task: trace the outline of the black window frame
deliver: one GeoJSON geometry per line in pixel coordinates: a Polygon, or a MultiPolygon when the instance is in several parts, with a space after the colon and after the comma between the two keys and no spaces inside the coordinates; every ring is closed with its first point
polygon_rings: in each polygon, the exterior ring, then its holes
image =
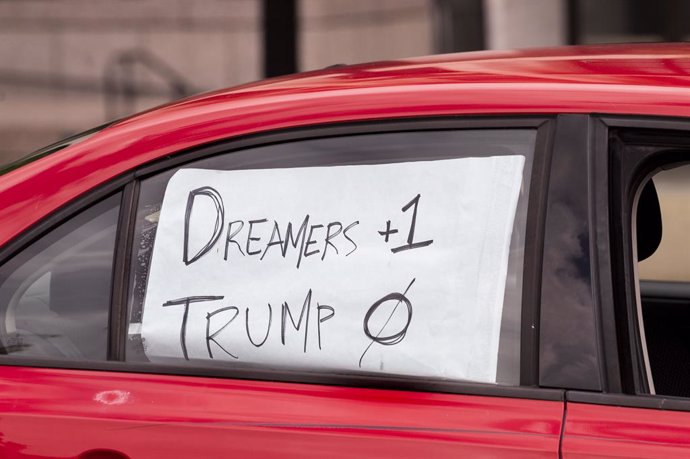
{"type": "Polygon", "coordinates": [[[601,359],[605,377],[601,392],[566,391],[566,402],[690,412],[690,398],[650,394],[643,357],[635,291],[632,226],[634,194],[659,165],[679,160],[663,150],[681,148],[690,151],[690,120],[670,117],[609,115],[598,115],[592,118],[594,124],[591,137],[592,159],[591,181],[594,191],[592,199],[596,224],[596,242],[597,296],[599,304],[597,315],[601,359]],[[658,150],[639,152],[632,155],[622,155],[624,144],[659,146],[658,150]]]}
{"type": "Polygon", "coordinates": [[[45,360],[6,356],[0,359],[0,364],[65,369],[81,369],[254,380],[275,381],[358,387],[390,389],[550,400],[563,400],[563,389],[538,387],[538,354],[542,253],[546,212],[546,197],[556,116],[517,115],[513,116],[445,117],[416,119],[380,120],[320,125],[272,131],[228,139],[211,144],[180,151],[175,154],[139,167],[78,198],[36,224],[0,249],[0,263],[79,211],[108,195],[119,191],[123,193],[117,239],[109,331],[109,362],[45,360]],[[345,374],[328,375],[297,371],[250,370],[201,368],[146,363],[124,362],[127,316],[129,269],[140,180],[196,160],[252,147],[293,141],[328,137],[379,133],[433,130],[489,129],[516,129],[521,128],[537,130],[528,202],[522,300],[520,386],[501,386],[481,383],[436,381],[413,377],[349,375],[345,374]]]}
{"type": "Polygon", "coordinates": [[[599,296],[601,251],[607,246],[599,230],[602,216],[596,204],[595,176],[598,172],[596,151],[592,144],[595,134],[594,120],[590,114],[567,114],[556,117],[553,152],[550,165],[545,220],[542,273],[538,375],[540,387],[601,391],[607,384],[606,362],[602,350],[604,344],[598,321],[601,300],[599,296]]]}

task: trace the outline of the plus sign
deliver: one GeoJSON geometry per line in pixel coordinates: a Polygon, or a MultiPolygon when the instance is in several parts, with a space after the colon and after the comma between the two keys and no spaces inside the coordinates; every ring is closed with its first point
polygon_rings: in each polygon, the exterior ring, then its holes
{"type": "Polygon", "coordinates": [[[389,240],[390,235],[397,233],[399,231],[396,229],[391,229],[391,222],[389,219],[386,223],[386,230],[384,231],[378,231],[379,234],[385,238],[385,239],[386,244],[389,240]]]}

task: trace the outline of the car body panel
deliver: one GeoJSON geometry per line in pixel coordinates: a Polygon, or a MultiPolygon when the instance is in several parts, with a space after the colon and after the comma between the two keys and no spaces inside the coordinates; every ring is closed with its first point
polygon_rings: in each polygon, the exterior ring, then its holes
{"type": "Polygon", "coordinates": [[[563,402],[313,385],[191,377],[12,367],[2,367],[0,373],[0,445],[6,458],[25,457],[75,457],[90,450],[110,450],[135,458],[160,457],[226,457],[238,454],[259,458],[313,457],[444,458],[466,454],[472,457],[556,457],[563,413],[563,402]]]}
{"type": "Polygon", "coordinates": [[[610,406],[569,402],[567,406],[567,420],[564,432],[562,450],[564,458],[686,458],[690,449],[690,413],[615,406],[610,406]]]}

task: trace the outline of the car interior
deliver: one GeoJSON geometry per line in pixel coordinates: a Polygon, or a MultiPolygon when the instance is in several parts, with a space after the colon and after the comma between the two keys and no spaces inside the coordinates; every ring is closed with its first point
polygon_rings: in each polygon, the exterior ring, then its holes
{"type": "Polygon", "coordinates": [[[47,357],[84,360],[104,360],[107,355],[108,320],[113,256],[117,219],[117,201],[111,198],[86,211],[73,220],[54,229],[29,247],[0,270],[0,300],[3,305],[2,342],[0,353],[30,357],[47,357]]]}
{"type": "Polygon", "coordinates": [[[690,278],[686,275],[690,268],[690,181],[685,182],[684,177],[690,177],[690,165],[683,165],[658,172],[645,184],[639,196],[636,219],[636,227],[641,320],[641,336],[647,351],[648,367],[651,373],[651,392],[656,394],[683,397],[690,397],[690,278]]]}

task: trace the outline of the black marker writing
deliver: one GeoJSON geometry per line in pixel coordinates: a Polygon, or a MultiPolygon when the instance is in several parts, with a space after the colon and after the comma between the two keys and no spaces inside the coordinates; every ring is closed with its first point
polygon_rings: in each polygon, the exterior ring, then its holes
{"type": "Polygon", "coordinates": [[[316,240],[312,239],[313,234],[315,229],[323,228],[323,225],[320,224],[316,225],[311,225],[309,233],[307,240],[305,244],[304,253],[305,258],[318,253],[321,251],[318,249],[314,249],[316,250],[309,251],[309,246],[315,244],[316,244],[316,240]]]}
{"type": "Polygon", "coordinates": [[[348,256],[357,250],[358,246],[357,245],[347,234],[348,231],[352,228],[356,226],[360,223],[359,221],[355,221],[346,227],[343,231],[343,236],[354,246],[352,250],[345,255],[348,256]]]}
{"type": "Polygon", "coordinates": [[[247,336],[252,345],[256,347],[261,347],[265,343],[268,338],[270,330],[272,323],[272,308],[269,302],[268,307],[269,315],[266,333],[264,339],[258,344],[254,342],[251,336],[249,329],[249,308],[246,309],[246,330],[247,336]]]}
{"type": "Polygon", "coordinates": [[[184,228],[183,259],[184,263],[188,265],[192,263],[208,252],[218,240],[220,238],[224,224],[224,208],[222,198],[216,190],[207,186],[198,188],[189,192],[185,213],[184,228]],[[216,211],[216,216],[214,228],[211,238],[191,259],[188,254],[189,244],[190,220],[195,200],[197,196],[206,196],[212,200],[216,211]]]}
{"type": "Polygon", "coordinates": [[[311,288],[308,292],[303,304],[297,324],[295,322],[287,302],[284,302],[282,306],[282,316],[281,339],[283,346],[285,343],[286,319],[289,317],[291,323],[295,330],[299,331],[306,311],[306,322],[304,336],[304,352],[306,353],[308,333],[309,316],[312,294],[311,288]]]}
{"type": "Polygon", "coordinates": [[[386,243],[389,242],[389,239],[392,234],[398,233],[398,229],[391,229],[391,222],[389,219],[386,223],[386,229],[383,231],[378,231],[379,235],[383,236],[385,238],[384,240],[386,243]]]}
{"type": "Polygon", "coordinates": [[[180,341],[183,354],[185,360],[189,360],[186,343],[186,331],[190,304],[200,302],[221,300],[225,297],[222,296],[193,296],[189,297],[186,297],[165,302],[162,306],[166,307],[178,305],[184,305],[184,310],[180,333],[180,341]]]}
{"type": "Polygon", "coordinates": [[[405,296],[415,281],[414,277],[410,283],[402,294],[396,292],[388,294],[377,301],[370,307],[365,316],[363,323],[364,332],[367,337],[372,340],[362,354],[359,360],[359,367],[361,368],[363,358],[374,343],[389,346],[397,344],[403,340],[406,334],[412,318],[412,305],[408,298],[405,296]],[[389,301],[397,301],[388,318],[383,325],[375,335],[371,333],[369,326],[369,322],[373,314],[380,306],[389,301]],[[381,336],[381,334],[392,318],[401,302],[407,307],[407,319],[403,328],[399,331],[390,335],[381,336]]]}
{"type": "Polygon", "coordinates": [[[304,250],[305,238],[310,216],[306,215],[297,233],[297,238],[295,239],[292,232],[292,222],[289,222],[287,227],[284,246],[283,247],[282,255],[285,257],[287,252],[288,244],[290,244],[296,249],[298,244],[301,241],[299,252],[298,259],[296,267],[299,269],[301,262],[302,257],[304,250]]]}
{"type": "Polygon", "coordinates": [[[333,307],[328,305],[321,305],[317,303],[317,313],[318,321],[317,325],[318,333],[318,346],[321,351],[321,324],[326,321],[334,317],[335,311],[333,307]],[[324,317],[321,316],[321,313],[323,310],[330,311],[330,314],[324,317]]]}
{"type": "Polygon", "coordinates": [[[211,251],[222,237],[224,241],[222,254],[225,261],[234,261],[242,257],[257,257],[261,262],[270,255],[275,259],[279,252],[283,259],[288,258],[288,254],[296,256],[295,265],[298,270],[306,258],[312,257],[324,261],[328,255],[348,256],[359,248],[349,232],[358,225],[359,220],[346,225],[339,221],[334,221],[321,223],[313,222],[308,213],[298,226],[290,220],[283,226],[279,221],[263,218],[248,220],[237,219],[225,224],[225,216],[223,202],[217,192],[209,187],[202,187],[189,192],[184,224],[183,260],[188,266],[211,251]],[[204,222],[201,214],[193,212],[194,206],[200,201],[200,196],[211,200],[216,210],[211,217],[212,221],[204,222]],[[196,253],[191,253],[190,242],[195,241],[196,231],[192,234],[194,228],[200,227],[201,231],[210,229],[213,223],[213,230],[203,247],[196,253]],[[270,234],[267,226],[261,226],[269,221],[273,222],[270,234]],[[353,247],[348,249],[347,242],[353,247]]]}
{"type": "Polygon", "coordinates": [[[277,221],[274,221],[274,227],[270,236],[269,241],[260,259],[261,261],[265,257],[267,253],[270,248],[277,245],[281,248],[281,253],[284,242],[281,236],[280,231],[279,225],[277,221]]]}
{"type": "Polygon", "coordinates": [[[252,237],[252,233],[254,225],[256,225],[267,222],[267,219],[263,218],[258,220],[249,220],[249,226],[248,235],[246,245],[246,251],[247,255],[255,255],[261,253],[261,250],[252,251],[250,248],[251,241],[259,241],[261,237],[252,237]]]}
{"type": "Polygon", "coordinates": [[[220,349],[228,355],[238,360],[238,357],[227,350],[214,339],[236,318],[239,314],[239,308],[232,306],[224,307],[207,314],[206,318],[207,322],[206,329],[206,342],[209,358],[214,359],[211,348],[211,342],[215,343],[220,349]],[[218,314],[226,311],[233,311],[234,315],[223,325],[214,332],[210,334],[211,323],[211,319],[218,314]]]}
{"type": "Polygon", "coordinates": [[[339,235],[342,231],[343,227],[340,222],[330,222],[327,226],[325,242],[321,259],[323,261],[326,255],[328,247],[329,246],[333,247],[337,255],[339,253],[337,247],[330,241],[334,238],[339,235]],[[338,227],[336,231],[332,233],[332,228],[337,227],[338,227]]]}
{"type": "Polygon", "coordinates": [[[405,212],[412,206],[414,206],[413,213],[407,239],[407,244],[397,247],[391,249],[392,253],[396,253],[401,251],[419,248],[427,246],[433,243],[433,240],[428,240],[420,242],[413,242],[416,223],[418,205],[421,195],[419,194],[403,207],[402,206],[402,211],[405,212]]]}
{"type": "Polygon", "coordinates": [[[230,243],[234,243],[239,251],[243,256],[245,255],[238,241],[232,239],[241,231],[244,226],[244,222],[241,220],[237,220],[229,223],[228,225],[226,241],[225,246],[224,256],[224,260],[228,260],[228,252],[230,243]],[[237,224],[238,222],[239,226],[234,232],[232,231],[233,225],[237,224]]]}
{"type": "MultiPolygon", "coordinates": [[[[272,328],[273,310],[271,303],[267,303],[268,309],[268,317],[265,334],[261,341],[255,341],[249,328],[255,329],[263,327],[254,318],[250,327],[250,312],[251,306],[224,306],[206,314],[205,339],[206,349],[210,359],[219,358],[213,353],[219,349],[223,353],[235,359],[239,359],[238,355],[233,354],[230,349],[230,344],[242,337],[232,333],[228,329],[241,314],[242,307],[245,311],[245,321],[243,333],[254,347],[262,347],[268,340],[272,328]]],[[[287,301],[283,303],[281,308],[280,339],[283,345],[286,346],[288,330],[293,329],[299,333],[303,332],[303,341],[300,345],[306,354],[308,346],[309,330],[314,326],[309,322],[317,319],[318,349],[322,349],[322,324],[335,316],[335,308],[329,305],[313,304],[313,292],[310,288],[305,297],[297,319],[295,311],[291,310],[287,301]],[[315,313],[311,314],[312,305],[316,309],[315,313]]],[[[189,304],[196,302],[217,300],[224,298],[220,296],[182,298],[165,303],[164,307],[180,304],[185,306],[182,322],[181,335],[180,339],[184,355],[187,356],[187,340],[188,314],[189,304]]]]}

